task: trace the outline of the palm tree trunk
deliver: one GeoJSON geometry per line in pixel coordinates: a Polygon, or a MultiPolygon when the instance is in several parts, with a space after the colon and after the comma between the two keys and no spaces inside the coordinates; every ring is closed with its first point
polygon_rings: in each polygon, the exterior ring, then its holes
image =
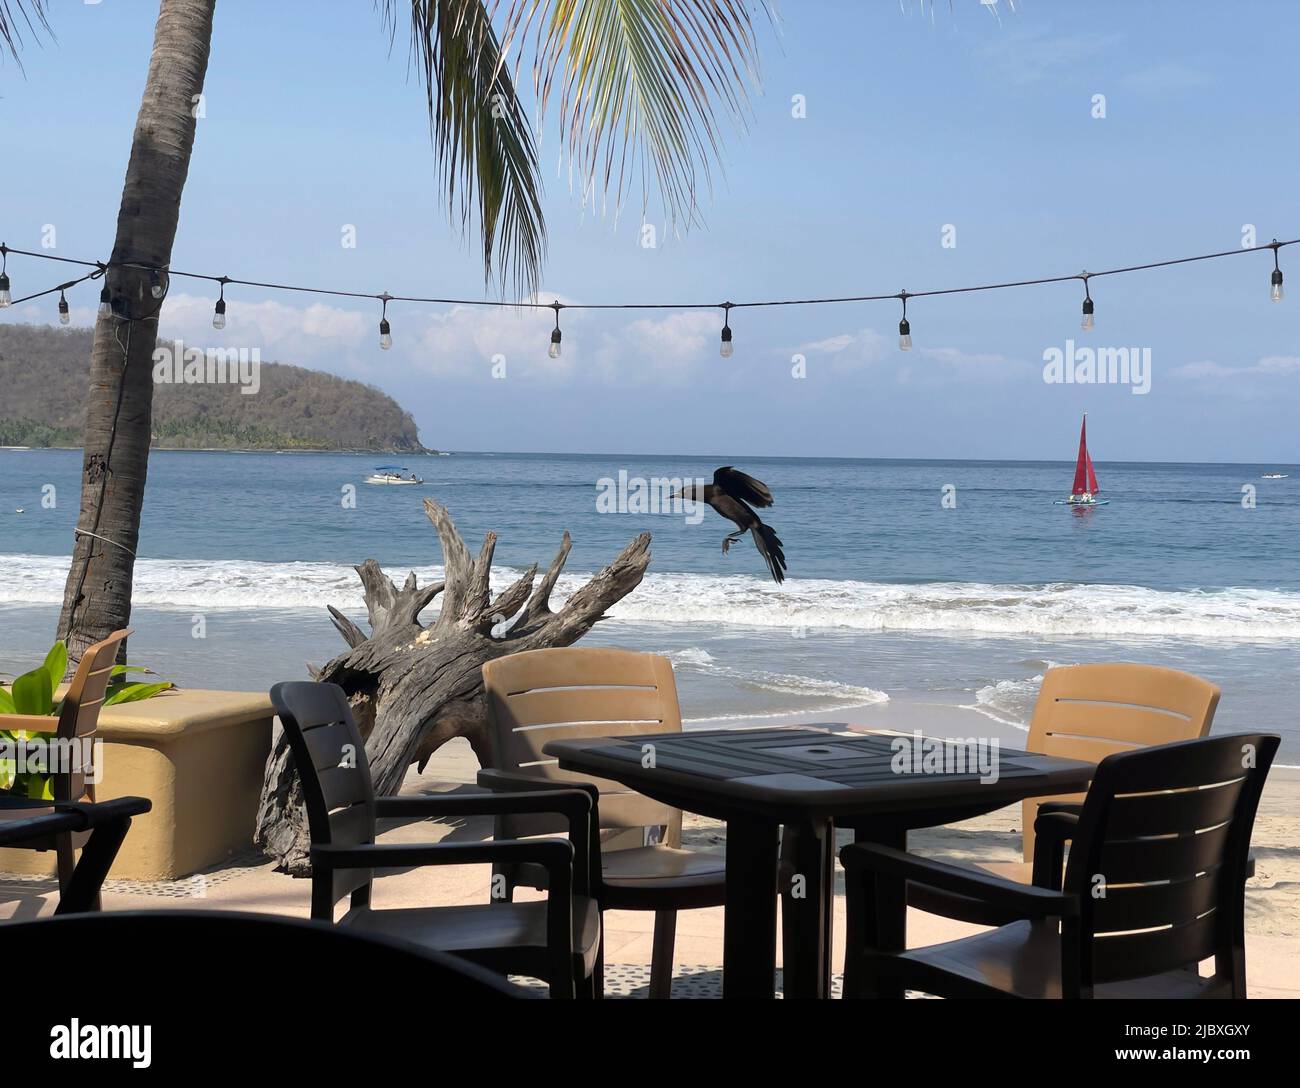
{"type": "Polygon", "coordinates": [[[128,164],[107,285],[121,313],[98,318],[93,343],[85,430],[81,503],[71,565],[59,624],[59,636],[67,641],[71,667],[87,646],[129,623],[133,575],[151,439],[152,374],[161,302],[152,297],[149,272],[119,266],[118,261],[159,267],[169,264],[195,135],[197,97],[203,91],[216,0],[161,0],[151,59],[128,164]]]}

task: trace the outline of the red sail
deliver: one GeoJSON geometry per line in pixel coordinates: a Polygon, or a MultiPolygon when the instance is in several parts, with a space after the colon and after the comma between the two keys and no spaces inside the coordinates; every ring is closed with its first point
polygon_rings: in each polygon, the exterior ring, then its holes
{"type": "Polygon", "coordinates": [[[1087,468],[1088,490],[1094,494],[1098,493],[1100,490],[1090,454],[1087,457],[1087,468]]]}
{"type": "Polygon", "coordinates": [[[1091,464],[1086,443],[1086,415],[1085,413],[1081,430],[1076,470],[1071,494],[1078,496],[1091,489],[1090,485],[1095,485],[1095,475],[1091,470],[1091,464]]]}

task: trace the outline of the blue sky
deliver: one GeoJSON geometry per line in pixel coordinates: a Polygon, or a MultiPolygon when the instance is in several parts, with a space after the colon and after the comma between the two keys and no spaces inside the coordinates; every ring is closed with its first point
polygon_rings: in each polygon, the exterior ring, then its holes
{"type": "MultiPolygon", "coordinates": [[[[923,16],[917,4],[785,0],[779,34],[763,31],[763,88],[746,131],[728,135],[725,167],[698,230],[673,238],[651,205],[659,245],[643,249],[638,200],[616,217],[585,212],[560,169],[554,128],[543,134],[550,244],[541,297],[576,301],[704,301],[910,291],[1076,272],[1241,246],[1243,227],[1254,224],[1260,241],[1300,236],[1296,77],[1270,50],[1300,33],[1300,9],[1288,3],[1026,1],[994,18],[975,0],[923,16]],[[792,117],[793,95],[805,96],[806,118],[792,117]],[[956,227],[956,247],[940,244],[946,223],[956,227]],[[1106,118],[1092,117],[1097,94],[1105,95],[1106,118]]],[[[1097,330],[1080,333],[1078,283],[914,302],[909,308],[915,351],[897,351],[897,302],[736,312],[734,358],[719,359],[717,313],[566,313],[563,359],[546,358],[550,316],[394,306],[392,352],[377,349],[377,307],[232,288],[226,333],[210,330],[212,296],[178,280],[162,328],[192,344],[258,347],[264,357],[360,378],[390,392],[414,413],[426,443],[449,449],[986,458],[1070,458],[1084,409],[1096,459],[1296,462],[1300,359],[1300,245],[1281,253],[1292,297],[1271,305],[1267,254],[1095,281],[1097,330]],[[1043,352],[1070,339],[1095,346],[1151,349],[1151,392],[1135,396],[1127,385],[1053,385],[1043,382],[1043,352]],[[505,380],[492,378],[493,357],[505,356],[505,380]],[[806,377],[792,376],[793,356],[806,359],[806,377]]],[[[434,175],[421,89],[407,78],[404,47],[390,48],[369,2],[221,0],[198,135],[174,255],[176,268],[376,292],[485,297],[474,248],[449,227],[434,175]],[[356,225],[357,248],[341,247],[343,224],[356,225]]],[[[136,109],[151,49],[153,3],[54,4],[55,41],[25,51],[25,79],[10,62],[0,68],[0,237],[14,247],[39,248],[43,226],[54,224],[61,255],[101,257],[109,252],[136,109]]],[[[30,260],[10,260],[16,290],[48,286],[60,275],[30,260]]],[[[52,305],[24,307],[4,319],[53,320],[52,305]]],[[[89,321],[95,292],[83,287],[73,314],[89,321]]]]}

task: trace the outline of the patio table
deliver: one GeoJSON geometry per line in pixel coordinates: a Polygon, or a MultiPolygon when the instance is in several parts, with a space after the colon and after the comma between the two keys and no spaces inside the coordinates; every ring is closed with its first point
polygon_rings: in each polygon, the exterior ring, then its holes
{"type": "Polygon", "coordinates": [[[127,796],[99,802],[64,802],[28,799],[9,795],[0,795],[0,846],[19,846],[63,832],[90,832],[66,887],[62,890],[56,915],[98,909],[99,890],[130,826],[132,817],[150,811],[151,803],[147,798],[127,796]]]}
{"type": "MultiPolygon", "coordinates": [[[[786,997],[829,997],[835,825],[854,828],[858,839],[903,847],[908,829],[942,825],[995,810],[1028,797],[1083,791],[1096,769],[1090,763],[1000,748],[995,781],[982,781],[980,773],[959,767],[903,772],[894,768],[897,736],[847,732],[847,725],[820,723],[814,726],[750,728],[548,742],[544,749],[564,770],[611,779],[663,803],[726,822],[726,899],[723,978],[724,997],[773,997],[774,989],[779,837],[785,826],[785,860],[791,871],[805,878],[801,897],[786,896],[784,990],[786,997]]],[[[898,941],[904,934],[906,899],[878,907],[891,913],[886,926],[898,941]]]]}

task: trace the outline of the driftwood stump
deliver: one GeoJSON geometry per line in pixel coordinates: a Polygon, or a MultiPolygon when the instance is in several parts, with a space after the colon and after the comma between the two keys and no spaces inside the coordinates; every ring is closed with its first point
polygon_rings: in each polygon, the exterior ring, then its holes
{"type": "MultiPolygon", "coordinates": [[[[641,534],[608,566],[579,589],[556,613],[548,602],[572,544],[567,530],[552,565],[535,588],[536,564],[493,600],[488,587],[496,535],[488,532],[478,556],[473,559],[445,507],[427,498],[423,506],[439,537],[444,558],[445,580],[421,588],[411,572],[400,590],[371,558],[358,567],[372,631],[369,636],[337,609],[329,608],[334,625],[351,648],[314,672],[315,678],[340,685],[347,693],[363,735],[377,795],[397,794],[409,765],[423,765],[437,748],[454,736],[466,736],[482,764],[491,765],[486,738],[486,705],[480,668],[485,661],[519,651],[570,645],[586,634],[607,610],[639,585],[650,559],[650,533],[641,534]],[[418,621],[421,611],[441,592],[441,611],[427,628],[418,621]]],[[[305,809],[286,739],[278,735],[266,768],[254,840],[286,870],[298,876],[310,873],[305,809]]]]}

